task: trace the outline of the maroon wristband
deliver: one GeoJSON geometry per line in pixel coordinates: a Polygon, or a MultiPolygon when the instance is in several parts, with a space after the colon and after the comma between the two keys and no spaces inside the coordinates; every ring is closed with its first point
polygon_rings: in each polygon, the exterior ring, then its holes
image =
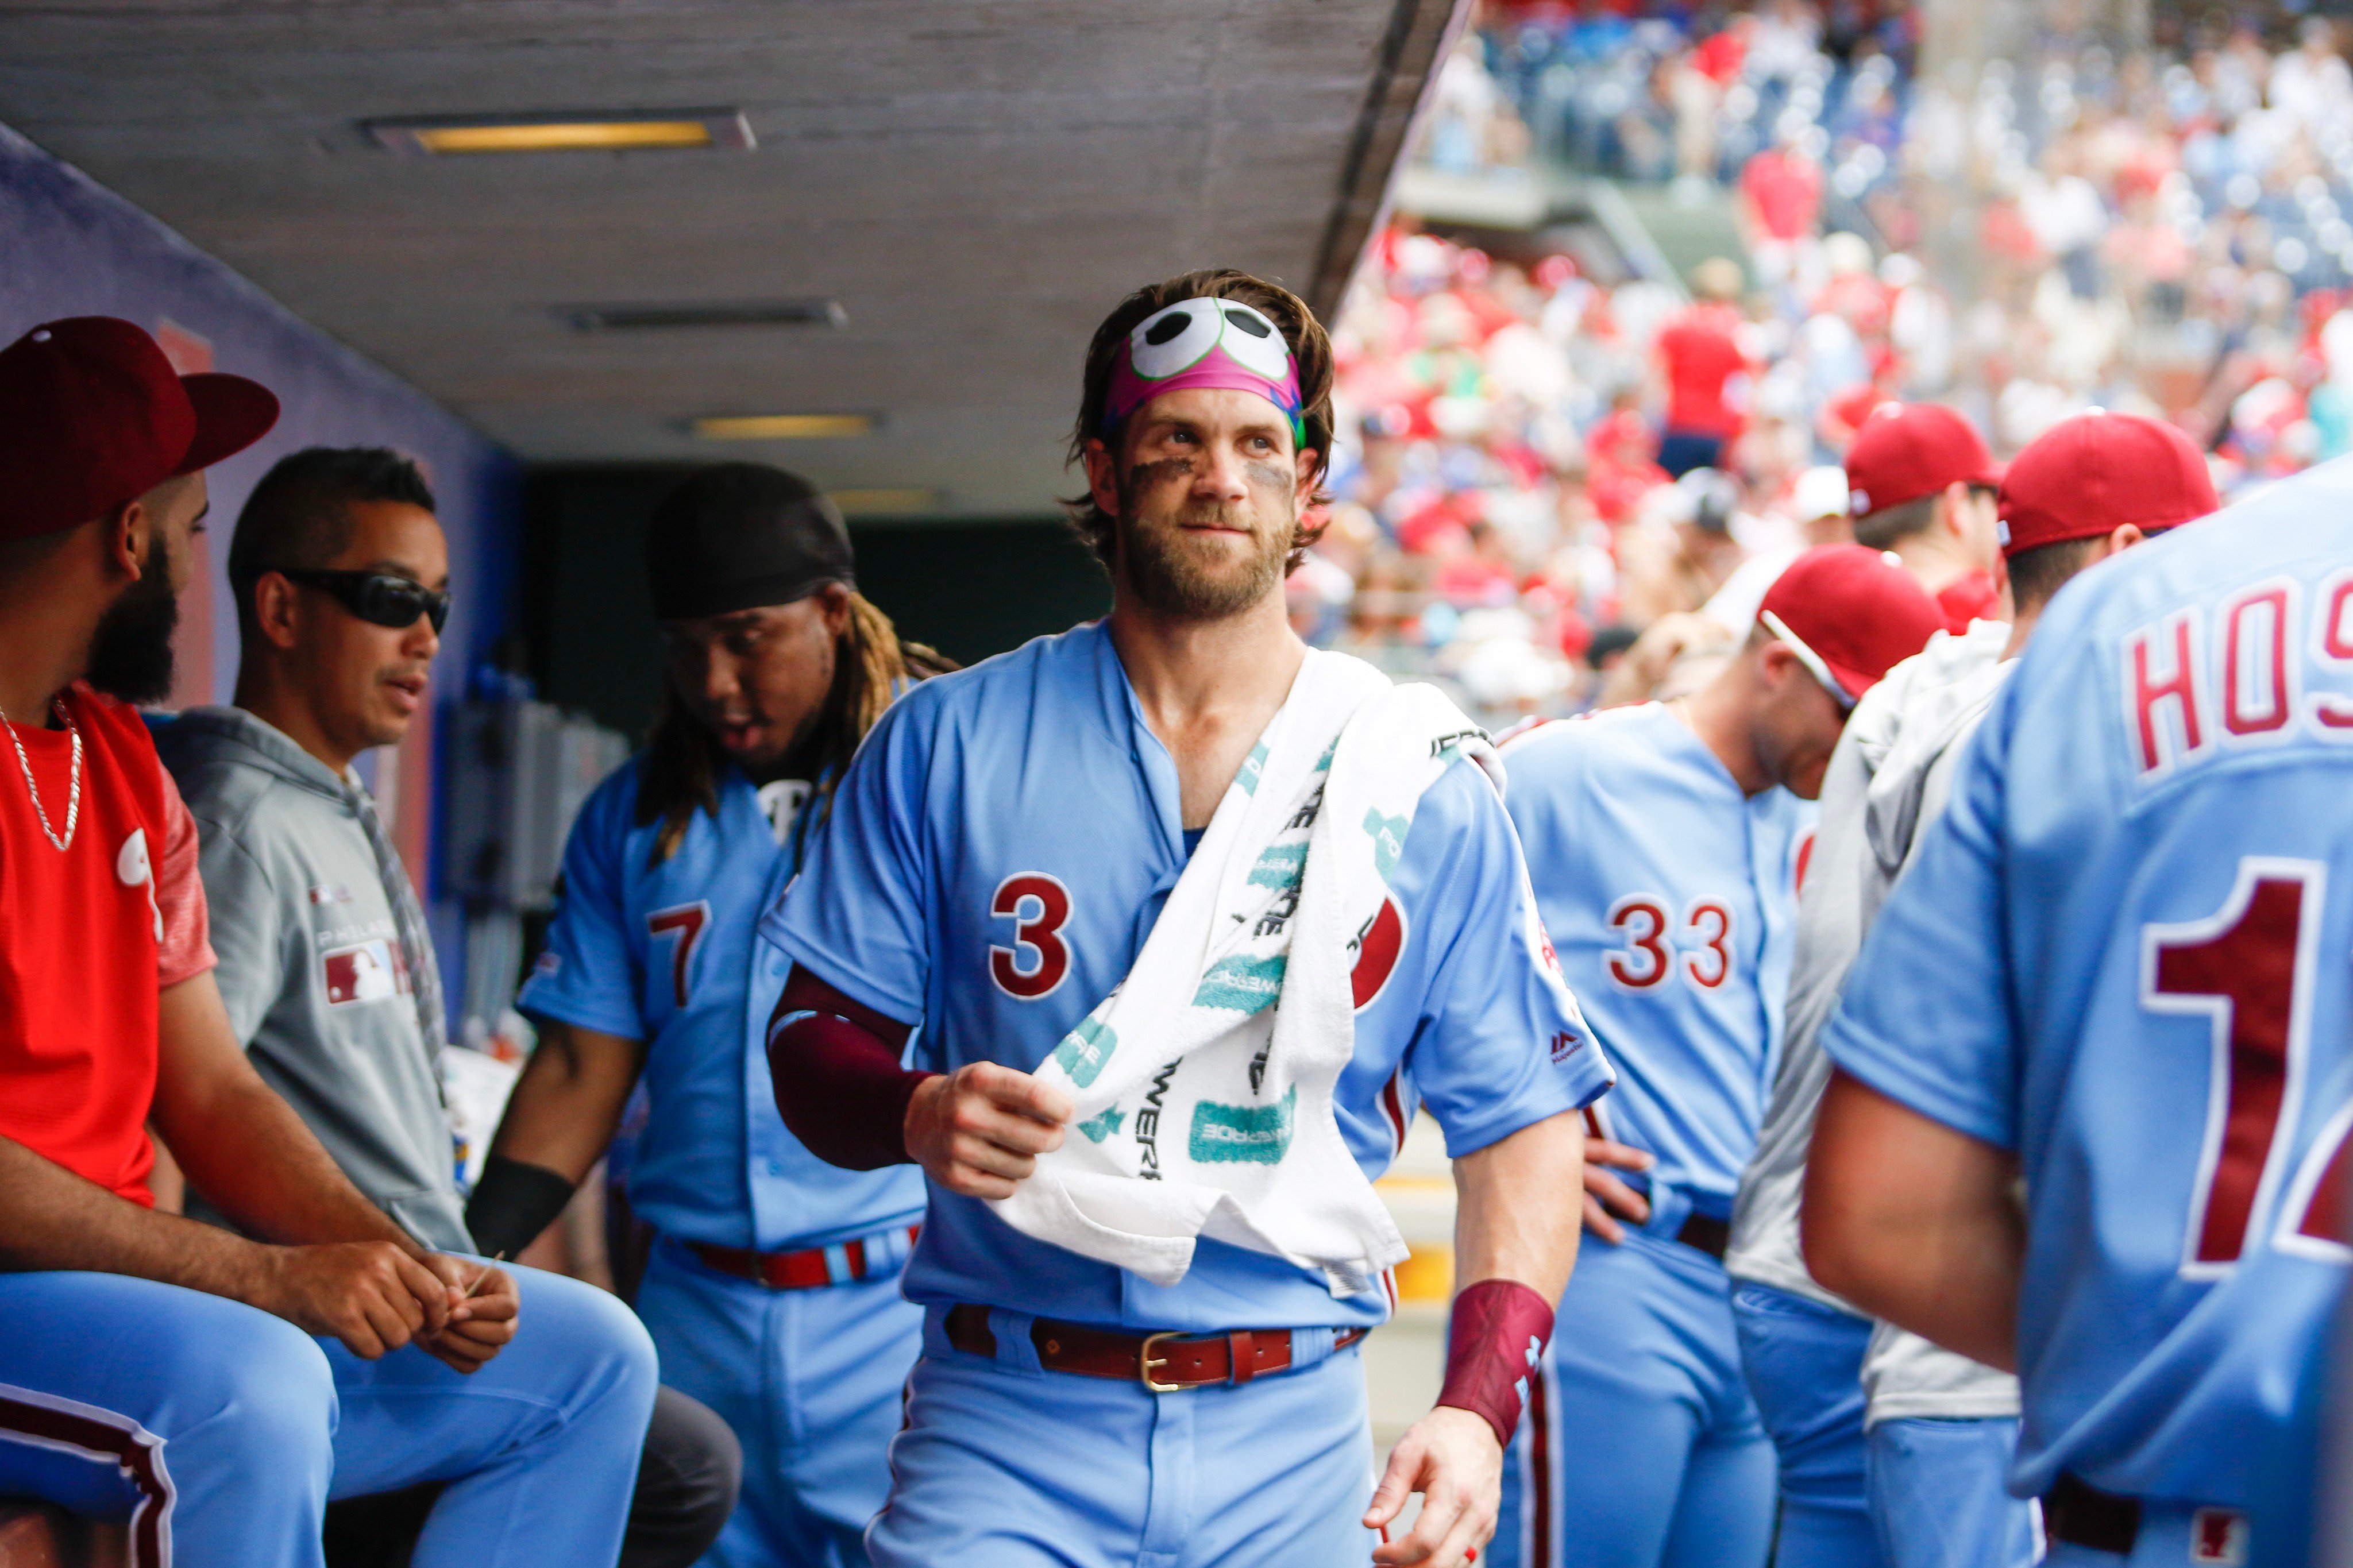
{"type": "Polygon", "coordinates": [[[1529,1384],[1554,1325],[1554,1308],[1527,1285],[1510,1279],[1489,1278],[1463,1289],[1453,1301],[1449,1331],[1446,1378],[1436,1404],[1476,1413],[1489,1423],[1507,1447],[1520,1419],[1529,1384]]]}

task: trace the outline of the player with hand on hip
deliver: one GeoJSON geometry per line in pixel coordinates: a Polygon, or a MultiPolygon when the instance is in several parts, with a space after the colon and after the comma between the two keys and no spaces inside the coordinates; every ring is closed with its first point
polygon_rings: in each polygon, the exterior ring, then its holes
{"type": "Polygon", "coordinates": [[[1779,1047],[1798,889],[1823,773],[1852,704],[1943,625],[1927,594],[1879,551],[1838,543],[1806,552],[1768,589],[1747,642],[1718,678],[1692,697],[1533,727],[1505,743],[1511,810],[1561,964],[1622,1078],[1617,1091],[1589,1116],[1584,1221],[1598,1237],[1558,1309],[1562,1331],[1546,1354],[1507,1467],[1497,1563],[1754,1566],[1766,1561],[1774,1515],[1774,1460],[1741,1367],[1721,1261],[1736,1184],[1751,1152],[1779,1047]],[[1591,1462],[1592,1434],[1609,1434],[1609,1463],[1591,1462]]]}
{"type": "Polygon", "coordinates": [[[2023,1416],[2010,1489],[2042,1498],[2052,1564],[2301,1563],[2299,1528],[2248,1510],[2284,1472],[2309,1478],[2311,1456],[2283,1441],[2303,1373],[2320,1357],[2353,1254],[2345,1188],[2353,1090],[2353,478],[2329,463],[2091,571],[2056,595],[1957,766],[1947,803],[1871,930],[1822,1040],[1835,1067],[1817,1116],[1801,1215],[1806,1260],[1816,1279],[1860,1306],[1975,1361],[2019,1372],[2023,1416]]]}
{"type": "Polygon", "coordinates": [[[1610,1079],[1549,958],[1481,735],[1427,688],[1397,688],[1359,662],[1307,649],[1288,628],[1281,583],[1305,546],[1331,439],[1331,345],[1303,301],[1269,282],[1225,270],[1184,275],[1130,295],[1094,333],[1073,447],[1090,480],[1077,520],[1113,576],[1111,616],[920,687],[887,714],[852,765],[800,876],[762,928],[794,963],[771,1052],[782,1113],[820,1155],[855,1168],[920,1163],[930,1181],[930,1213],[905,1283],[926,1317],[888,1505],[868,1534],[877,1564],[1461,1564],[1492,1531],[1502,1446],[1575,1250],[1575,1218],[1526,1196],[1577,1186],[1582,1142],[1575,1115],[1610,1079]],[[1371,1188],[1419,1105],[1432,1110],[1457,1162],[1459,1293],[1441,1404],[1404,1436],[1369,1500],[1371,1447],[1356,1342],[1391,1310],[1382,1266],[1405,1253],[1371,1188]],[[1413,1490],[1426,1502],[1411,1531],[1377,1544],[1413,1490]]]}
{"type": "Polygon", "coordinates": [[[899,1425],[900,1388],[917,1352],[921,1316],[897,1291],[923,1196],[914,1172],[846,1173],[818,1161],[777,1119],[765,1050],[765,1028],[786,976],[783,960],[754,937],[756,921],[790,879],[858,744],[902,685],[944,662],[898,634],[856,590],[850,540],[834,505],[796,475],[734,463],[702,470],[664,500],[646,537],[646,564],[669,669],[662,710],[648,746],[590,795],[572,830],[557,919],[517,1005],[540,1021],[542,1039],[510,1102],[466,1217],[483,1247],[520,1248],[550,1222],[611,1141],[627,1102],[642,1079],[649,1107],[627,1186],[630,1210],[657,1234],[635,1303],[654,1336],[666,1382],[719,1412],[741,1439],[746,1464],[736,1510],[703,1562],[727,1566],[863,1563],[860,1532],[883,1499],[886,1444],[899,1425]]]}
{"type": "Polygon", "coordinates": [[[2036,1548],[2028,1509],[2005,1492],[2020,1409],[2015,1379],[1861,1314],[1811,1279],[1799,1252],[1799,1207],[1814,1116],[1831,1068],[1819,1040],[1865,933],[1947,800],[1954,767],[2052,596],[2074,575],[2147,536],[2213,511],[2217,503],[2201,456],[2180,433],[2153,419],[2094,413],[2063,422],[2029,446],[2006,470],[1999,500],[2017,624],[1981,622],[1897,667],[1858,707],[1831,762],[1799,920],[1784,1053],[1755,1157],[1742,1181],[1725,1266],[1736,1282],[1733,1303],[1751,1384],[1780,1458],[1783,1500],[1778,1559],[1788,1568],[2029,1564],[2036,1548]]]}

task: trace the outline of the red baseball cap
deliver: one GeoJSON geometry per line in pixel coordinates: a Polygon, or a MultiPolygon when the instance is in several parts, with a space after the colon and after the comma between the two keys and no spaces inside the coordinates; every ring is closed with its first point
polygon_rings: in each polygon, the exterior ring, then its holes
{"type": "Polygon", "coordinates": [[[1983,440],[1966,418],[1939,404],[1884,404],[1864,419],[1846,456],[1851,516],[1861,517],[1942,491],[1954,481],[1996,486],[2001,475],[1983,440]]]}
{"type": "Polygon", "coordinates": [[[1999,502],[2005,556],[2062,541],[2102,536],[2128,522],[2152,533],[2211,514],[2221,507],[2204,457],[2193,442],[2174,426],[2154,418],[2096,410],[2059,422],[2022,450],[2003,473],[1999,502]]]}
{"type": "Polygon", "coordinates": [[[1933,634],[1947,627],[1947,618],[1934,600],[1891,554],[1857,544],[1842,543],[1817,547],[1799,556],[1767,591],[1759,611],[1758,623],[1772,636],[1791,646],[1819,680],[1849,708],[1899,662],[1921,651],[1933,634]]]}
{"type": "Polygon", "coordinates": [[[247,378],[216,373],[179,376],[150,334],[128,321],[94,316],[64,319],[38,325],[0,353],[0,540],[50,533],[95,520],[171,478],[198,471],[253,444],[274,426],[280,407],[275,395],[247,378]]]}

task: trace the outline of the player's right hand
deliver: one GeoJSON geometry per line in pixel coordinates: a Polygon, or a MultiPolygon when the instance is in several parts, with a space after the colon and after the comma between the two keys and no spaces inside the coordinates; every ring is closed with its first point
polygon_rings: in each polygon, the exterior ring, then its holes
{"type": "Polygon", "coordinates": [[[1025,1073],[999,1064],[981,1062],[923,1081],[910,1100],[904,1124],[906,1150],[935,1183],[956,1194],[986,1199],[1010,1197],[1016,1183],[1035,1172],[1037,1155],[1058,1149],[1075,1108],[1066,1093],[1025,1073]]]}
{"type": "Polygon", "coordinates": [[[438,1334],[449,1320],[448,1292],[441,1279],[397,1246],[384,1242],[358,1242],[266,1248],[259,1283],[251,1303],[290,1321],[310,1333],[334,1337],[354,1354],[371,1361],[406,1344],[420,1333],[438,1334]]]}
{"type": "Polygon", "coordinates": [[[1625,1233],[1619,1217],[1639,1224],[1647,1223],[1651,1210],[1647,1198],[1604,1168],[1610,1167],[1637,1172],[1647,1172],[1655,1163],[1654,1157],[1646,1152],[1599,1137],[1588,1135],[1583,1173],[1585,1227],[1612,1245],[1623,1242],[1625,1233]]]}

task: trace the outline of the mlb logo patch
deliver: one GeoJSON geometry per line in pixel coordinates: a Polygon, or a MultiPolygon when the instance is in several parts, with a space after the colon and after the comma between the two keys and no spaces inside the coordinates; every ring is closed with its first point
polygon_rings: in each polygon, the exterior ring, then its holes
{"type": "Polygon", "coordinates": [[[2218,1565],[2221,1568],[2242,1568],[2248,1562],[2249,1525],[2245,1515],[2237,1510],[2210,1507],[2198,1510],[2191,1518],[2189,1560],[2192,1563],[2218,1565]]]}
{"type": "Polygon", "coordinates": [[[329,1005],[342,1005],[394,997],[405,987],[405,969],[386,941],[379,939],[328,952],[322,956],[329,1005]]]}

